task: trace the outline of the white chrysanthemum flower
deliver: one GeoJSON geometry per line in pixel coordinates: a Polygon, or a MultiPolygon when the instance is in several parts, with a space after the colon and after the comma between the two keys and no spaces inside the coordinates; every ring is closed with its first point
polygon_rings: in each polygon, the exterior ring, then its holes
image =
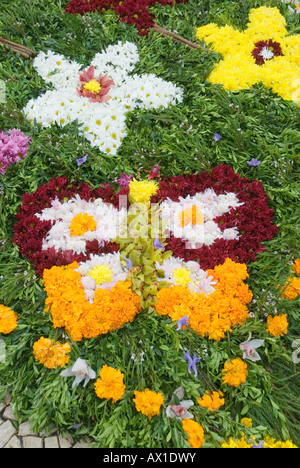
{"type": "Polygon", "coordinates": [[[214,286],[216,283],[211,275],[210,277],[207,272],[201,268],[197,262],[191,261],[186,262],[179,258],[171,257],[168,259],[163,261],[163,263],[156,262],[156,268],[163,273],[163,277],[157,278],[161,281],[165,281],[172,285],[181,285],[189,288],[191,292],[204,293],[207,295],[211,294],[215,290],[214,286]]]}
{"type": "Polygon", "coordinates": [[[178,203],[167,198],[161,205],[162,215],[162,219],[166,224],[167,235],[171,234],[176,238],[180,238],[184,240],[188,243],[189,248],[198,248],[204,245],[212,245],[216,239],[224,239],[229,240],[239,238],[239,232],[236,228],[221,230],[218,225],[214,220],[216,218],[243,204],[239,202],[238,198],[235,193],[230,193],[219,195],[216,194],[213,189],[206,189],[204,192],[198,193],[194,196],[188,196],[185,198],[179,197],[178,203]]]}
{"type": "Polygon", "coordinates": [[[132,75],[135,66],[139,59],[138,49],[135,44],[128,42],[108,46],[106,50],[97,54],[91,64],[94,68],[95,76],[107,74],[108,78],[113,81],[108,92],[109,99],[102,102],[93,102],[88,98],[79,94],[78,90],[81,86],[79,75],[83,67],[78,63],[69,61],[63,56],[50,51],[46,53],[40,52],[34,62],[34,66],[41,77],[55,88],[34,99],[29,101],[24,110],[26,116],[29,121],[37,121],[41,126],[46,127],[57,124],[63,127],[76,119],[80,125],[79,130],[89,141],[93,147],[97,147],[104,153],[115,155],[127,134],[127,130],[125,122],[127,113],[137,108],[148,109],[157,109],[181,102],[183,93],[181,88],[152,74],[132,75]]]}
{"type": "Polygon", "coordinates": [[[123,226],[126,225],[127,213],[126,208],[117,209],[112,204],[106,203],[100,198],[93,201],[87,201],[82,199],[77,195],[68,201],[60,202],[57,199],[52,201],[50,208],[44,209],[41,213],[35,215],[41,220],[51,220],[53,224],[43,241],[43,251],[53,247],[57,250],[72,250],[77,253],[84,253],[86,249],[86,242],[97,240],[101,248],[105,242],[113,241],[120,233],[123,226]],[[79,217],[85,214],[92,223],[92,228],[85,227],[84,223],[81,227],[79,217]],[[72,227],[77,218],[81,232],[72,231],[72,227]]]}
{"type": "Polygon", "coordinates": [[[81,276],[81,282],[84,288],[87,300],[92,303],[93,302],[96,289],[102,288],[111,290],[119,281],[126,281],[128,272],[123,266],[120,259],[120,252],[116,253],[113,253],[97,255],[92,255],[90,259],[84,262],[79,263],[79,267],[75,271],[79,272],[81,276]]]}

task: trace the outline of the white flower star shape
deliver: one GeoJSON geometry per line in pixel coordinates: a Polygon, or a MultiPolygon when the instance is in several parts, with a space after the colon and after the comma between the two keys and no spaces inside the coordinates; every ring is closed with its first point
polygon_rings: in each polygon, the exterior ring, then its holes
{"type": "Polygon", "coordinates": [[[106,50],[95,55],[90,67],[85,68],[74,61],[70,61],[63,56],[50,51],[46,53],[40,52],[34,61],[34,66],[38,73],[53,89],[47,91],[36,99],[31,99],[23,110],[29,122],[35,121],[43,127],[48,127],[57,124],[63,127],[72,122],[77,121],[79,125],[79,130],[89,141],[92,146],[107,154],[115,155],[127,133],[127,129],[125,121],[127,113],[137,108],[150,110],[162,108],[182,102],[183,90],[172,83],[164,80],[152,74],[137,75],[132,73],[136,64],[139,60],[138,50],[135,44],[128,42],[108,46],[106,50]]]}

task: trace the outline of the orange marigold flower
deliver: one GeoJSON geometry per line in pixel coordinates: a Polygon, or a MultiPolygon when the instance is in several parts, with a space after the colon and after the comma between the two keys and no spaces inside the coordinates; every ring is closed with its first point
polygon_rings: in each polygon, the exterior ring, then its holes
{"type": "Polygon", "coordinates": [[[50,311],[53,320],[53,324],[55,328],[65,327],[71,338],[75,341],[79,341],[83,338],[94,338],[102,334],[106,334],[111,330],[116,330],[127,322],[131,322],[141,310],[141,305],[139,296],[133,293],[131,289],[131,282],[127,282],[119,281],[114,288],[110,290],[100,288],[96,289],[93,304],[87,300],[84,288],[81,281],[81,274],[74,270],[78,268],[79,264],[75,262],[67,267],[59,267],[55,266],[48,270],[44,270],[43,277],[43,284],[47,294],[46,305],[46,311],[50,311]]]}
{"type": "Polygon", "coordinates": [[[220,391],[218,392],[214,391],[212,392],[206,391],[206,394],[201,398],[199,398],[198,403],[200,406],[206,408],[211,411],[217,410],[226,403],[223,397],[223,393],[220,391]]]}
{"type": "Polygon", "coordinates": [[[17,327],[18,323],[18,317],[16,313],[11,309],[10,308],[0,304],[0,333],[4,334],[8,334],[10,333],[17,327]]]}
{"type": "Polygon", "coordinates": [[[297,298],[297,297],[300,293],[300,278],[293,277],[289,277],[286,283],[286,284],[282,289],[282,297],[285,299],[292,300],[297,298]]]}
{"type": "Polygon", "coordinates": [[[112,399],[113,404],[114,403],[121,399],[125,392],[126,388],[124,382],[124,374],[120,370],[104,365],[101,370],[98,378],[95,383],[95,391],[97,396],[102,399],[112,399]]]}
{"type": "Polygon", "coordinates": [[[230,386],[237,387],[241,384],[246,382],[246,378],[248,373],[247,365],[241,358],[232,359],[229,363],[225,362],[223,371],[223,375],[222,379],[224,384],[228,384],[230,386]]]}
{"type": "Polygon", "coordinates": [[[80,213],[74,217],[70,225],[70,235],[73,236],[80,236],[84,235],[87,231],[95,231],[97,224],[93,217],[94,216],[89,215],[86,213],[80,213]]]}
{"type": "Polygon", "coordinates": [[[157,299],[155,306],[156,310],[159,315],[168,315],[173,321],[177,321],[184,316],[189,317],[189,326],[201,336],[218,341],[224,338],[227,331],[231,331],[232,327],[239,324],[240,326],[249,316],[249,311],[246,305],[252,300],[253,294],[243,282],[248,276],[246,265],[234,262],[230,259],[226,259],[223,265],[218,265],[213,269],[207,271],[208,276],[212,276],[216,283],[214,286],[215,290],[207,296],[203,293],[191,292],[187,286],[177,285],[162,289],[158,292],[157,299]]]}
{"type": "Polygon", "coordinates": [[[297,258],[294,263],[293,266],[293,270],[297,276],[300,276],[300,258],[297,258]]]}
{"type": "Polygon", "coordinates": [[[202,426],[198,423],[197,422],[192,420],[193,419],[184,419],[182,422],[182,426],[184,431],[186,432],[189,437],[188,441],[192,448],[200,448],[203,444],[205,442],[204,437],[204,430],[202,426]]]}
{"type": "Polygon", "coordinates": [[[51,369],[55,369],[63,366],[69,361],[69,356],[66,354],[71,351],[71,347],[69,343],[62,344],[53,340],[49,338],[41,337],[38,341],[34,343],[33,348],[34,357],[42,364],[47,368],[51,369]]]}
{"type": "Polygon", "coordinates": [[[161,393],[157,392],[151,391],[147,388],[143,391],[134,391],[135,398],[133,400],[136,406],[136,410],[147,416],[150,420],[154,416],[159,414],[161,406],[164,401],[164,397],[161,393]]]}
{"type": "Polygon", "coordinates": [[[288,323],[286,314],[280,314],[282,315],[277,315],[273,317],[272,316],[268,316],[267,321],[267,330],[271,336],[282,336],[287,333],[288,323]]]}

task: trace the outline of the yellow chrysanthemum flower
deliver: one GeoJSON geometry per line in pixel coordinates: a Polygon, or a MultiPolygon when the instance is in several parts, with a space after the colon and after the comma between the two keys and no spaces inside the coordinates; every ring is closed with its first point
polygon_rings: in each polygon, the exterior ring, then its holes
{"type": "Polygon", "coordinates": [[[97,265],[87,274],[96,281],[97,285],[103,284],[104,283],[108,283],[112,281],[113,275],[112,271],[109,265],[105,264],[99,264],[101,265],[97,265]]]}
{"type": "Polygon", "coordinates": [[[147,203],[153,195],[155,195],[158,189],[158,183],[152,180],[138,181],[134,180],[129,183],[129,199],[131,203],[147,203]]]}
{"type": "Polygon", "coordinates": [[[86,83],[82,87],[86,90],[94,93],[95,94],[99,93],[100,89],[101,91],[101,86],[99,82],[95,79],[93,79],[86,83]]]}
{"type": "Polygon", "coordinates": [[[267,330],[271,336],[282,336],[287,333],[288,323],[286,314],[280,314],[282,315],[277,315],[273,317],[272,316],[268,316],[267,321],[267,330]]]}
{"type": "Polygon", "coordinates": [[[18,323],[18,317],[16,313],[11,309],[10,308],[3,305],[0,305],[0,333],[4,334],[8,334],[10,333],[17,327],[18,323]]]}
{"type": "Polygon", "coordinates": [[[186,432],[189,437],[188,441],[192,448],[200,448],[203,444],[205,442],[204,437],[204,430],[202,426],[198,423],[197,422],[190,419],[184,419],[182,422],[182,426],[184,431],[186,432]]]}
{"type": "Polygon", "coordinates": [[[197,38],[211,44],[214,50],[222,55],[223,59],[216,66],[207,79],[213,84],[222,84],[228,91],[237,91],[249,88],[255,84],[261,82],[284,99],[300,103],[300,34],[288,35],[285,18],[281,14],[277,7],[273,8],[262,6],[259,8],[250,10],[248,28],[241,32],[228,25],[220,27],[213,23],[197,29],[197,38]]]}
{"type": "Polygon", "coordinates": [[[183,267],[179,268],[176,268],[173,273],[173,277],[177,284],[183,286],[187,286],[191,280],[191,271],[190,271],[183,267]]]}
{"type": "Polygon", "coordinates": [[[223,378],[222,376],[223,383],[233,387],[237,387],[241,384],[246,382],[246,378],[248,373],[247,365],[241,358],[232,359],[229,363],[225,362],[223,373],[223,378]]]}
{"type": "Polygon", "coordinates": [[[151,391],[147,388],[143,391],[134,391],[135,398],[133,400],[135,404],[137,411],[142,413],[150,419],[154,416],[159,414],[161,406],[164,401],[164,397],[161,393],[157,392],[151,391]]]}
{"type": "Polygon", "coordinates": [[[253,442],[248,442],[246,439],[244,433],[243,436],[239,439],[235,439],[232,437],[229,438],[228,441],[223,442],[221,445],[222,448],[231,448],[229,449],[236,448],[240,448],[238,449],[244,448],[242,449],[248,448],[252,448],[253,444],[253,442]]]}
{"type": "Polygon", "coordinates": [[[97,396],[102,399],[112,399],[113,404],[114,403],[121,399],[125,392],[126,387],[123,382],[124,376],[120,370],[104,365],[100,372],[100,378],[97,379],[95,383],[95,391],[97,396]]]}

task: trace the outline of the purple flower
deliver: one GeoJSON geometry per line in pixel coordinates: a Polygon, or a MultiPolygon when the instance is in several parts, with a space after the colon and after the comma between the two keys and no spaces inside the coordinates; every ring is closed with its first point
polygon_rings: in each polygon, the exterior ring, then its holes
{"type": "Polygon", "coordinates": [[[18,162],[25,157],[29,148],[29,142],[31,141],[31,137],[28,137],[18,129],[12,129],[8,131],[8,134],[4,132],[0,132],[0,174],[5,174],[6,170],[8,166],[18,162]]]}
{"type": "Polygon", "coordinates": [[[127,267],[126,265],[127,270],[130,270],[133,266],[132,261],[128,258],[124,256],[124,259],[127,263],[127,267]]]}
{"type": "Polygon", "coordinates": [[[255,167],[260,165],[261,163],[261,161],[260,161],[255,158],[254,157],[251,161],[247,161],[248,166],[255,167]]]}
{"type": "Polygon", "coordinates": [[[185,315],[186,316],[184,316],[180,319],[179,319],[177,323],[178,327],[177,326],[177,331],[181,330],[182,326],[184,326],[188,327],[189,325],[189,317],[185,315]]]}
{"type": "Polygon", "coordinates": [[[214,141],[218,142],[222,137],[220,134],[216,133],[214,135],[214,141]]]}
{"type": "Polygon", "coordinates": [[[253,444],[251,448],[263,448],[263,445],[261,445],[265,442],[262,440],[260,441],[259,441],[258,445],[253,444]]]}
{"type": "Polygon", "coordinates": [[[196,377],[198,376],[198,372],[196,366],[196,364],[200,362],[200,360],[194,353],[193,358],[191,358],[190,353],[191,352],[187,351],[184,356],[183,358],[188,361],[188,371],[190,375],[192,370],[194,372],[194,376],[196,377]]]}
{"type": "Polygon", "coordinates": [[[118,182],[120,186],[127,187],[132,179],[132,175],[128,176],[126,174],[122,173],[120,179],[119,177],[118,182]]]}
{"type": "Polygon", "coordinates": [[[158,238],[155,238],[154,243],[155,250],[156,249],[160,249],[165,250],[165,248],[161,242],[160,242],[158,238]]]}
{"type": "Polygon", "coordinates": [[[80,166],[87,161],[88,154],[87,156],[87,154],[81,158],[77,159],[77,165],[80,166]]]}

